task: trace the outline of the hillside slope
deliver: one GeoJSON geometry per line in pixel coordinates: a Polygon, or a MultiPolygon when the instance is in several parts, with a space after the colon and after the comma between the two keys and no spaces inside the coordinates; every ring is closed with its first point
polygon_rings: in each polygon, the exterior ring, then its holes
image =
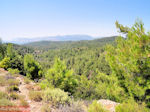
{"type": "MultiPolygon", "coordinates": [[[[4,84],[0,83],[0,100],[1,100],[2,93],[9,96],[9,98],[7,98],[11,101],[8,103],[3,103],[3,105],[0,101],[0,111],[2,109],[9,109],[9,112],[12,108],[13,112],[32,112],[49,112],[47,111],[43,111],[42,109],[44,105],[47,105],[47,103],[43,101],[39,100],[41,101],[35,100],[34,102],[30,97],[29,95],[31,91],[42,91],[38,85],[38,84],[31,81],[27,83],[26,78],[27,77],[17,74],[15,74],[13,75],[1,68],[0,69],[0,81],[2,81],[2,79],[9,78],[8,80],[11,80],[11,86],[9,81],[8,85],[7,83],[6,85],[7,81],[6,81],[2,83],[4,84]],[[18,91],[15,90],[11,91],[8,92],[8,87],[12,86],[12,79],[15,83],[17,81],[19,82],[18,87],[18,91]],[[12,96],[10,95],[13,94],[12,96]],[[9,105],[12,104],[14,105],[9,105]]],[[[104,100],[102,99],[97,102],[101,103],[107,110],[108,108],[109,112],[115,112],[115,106],[116,106],[119,104],[109,100],[104,100]]],[[[68,111],[66,106],[65,111],[62,107],[60,108],[54,108],[50,105],[52,104],[48,104],[51,110],[51,112],[73,112],[69,110],[68,111]]],[[[81,112],[87,112],[86,108],[84,111],[78,111],[81,112]]]]}

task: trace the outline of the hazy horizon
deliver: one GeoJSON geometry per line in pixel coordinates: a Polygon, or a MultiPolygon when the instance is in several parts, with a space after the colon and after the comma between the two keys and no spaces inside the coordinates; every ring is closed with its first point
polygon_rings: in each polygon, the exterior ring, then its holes
{"type": "Polygon", "coordinates": [[[31,38],[42,37],[62,35],[88,35],[94,37],[106,37],[111,36],[118,35],[117,29],[115,27],[115,21],[118,20],[122,24],[129,26],[131,26],[137,18],[141,18],[144,23],[147,30],[150,26],[149,22],[150,18],[149,12],[150,14],[149,7],[150,1],[144,0],[131,0],[133,1],[127,0],[99,0],[43,0],[20,0],[22,1],[14,0],[0,0],[0,37],[5,41],[12,40],[16,38],[31,38]]]}

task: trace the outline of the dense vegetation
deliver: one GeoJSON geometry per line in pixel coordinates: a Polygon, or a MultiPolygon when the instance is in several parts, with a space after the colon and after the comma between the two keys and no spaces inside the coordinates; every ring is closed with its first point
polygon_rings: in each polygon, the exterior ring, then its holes
{"type": "MultiPolygon", "coordinates": [[[[40,83],[41,87],[45,93],[45,100],[57,103],[59,102],[57,98],[53,97],[54,93],[57,97],[64,97],[62,104],[71,102],[69,97],[72,96],[76,99],[93,100],[102,99],[100,98],[108,99],[122,103],[123,102],[123,104],[117,107],[117,112],[125,112],[124,106],[131,106],[130,100],[134,103],[133,108],[129,108],[129,112],[132,112],[132,110],[136,109],[140,112],[147,111],[147,108],[141,104],[145,103],[147,107],[150,107],[150,33],[146,33],[141,21],[136,21],[134,25],[130,29],[129,27],[125,27],[117,22],[116,21],[116,25],[120,33],[122,33],[127,36],[124,38],[120,36],[116,39],[115,37],[95,40],[91,41],[69,42],[39,42],[28,44],[26,48],[31,50],[25,50],[21,53],[20,47],[13,49],[13,46],[10,44],[6,45],[0,44],[0,61],[1,59],[0,66],[1,67],[7,70],[11,68],[12,69],[18,69],[20,73],[25,75],[32,80],[36,79],[40,79],[40,83]],[[34,48],[28,48],[28,46],[32,47],[34,48]],[[58,93],[64,94],[62,96],[58,93]],[[114,43],[114,39],[116,40],[114,43]]],[[[89,109],[89,111],[94,111],[98,103],[93,103],[89,109]]],[[[98,107],[98,109],[105,111],[102,107],[98,107]]]]}

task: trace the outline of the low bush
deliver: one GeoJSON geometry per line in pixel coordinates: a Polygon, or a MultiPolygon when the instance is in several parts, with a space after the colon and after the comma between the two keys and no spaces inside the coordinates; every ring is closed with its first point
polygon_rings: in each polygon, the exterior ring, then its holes
{"type": "Polygon", "coordinates": [[[150,112],[150,110],[147,108],[146,108],[145,104],[139,104],[134,101],[134,100],[130,100],[128,101],[123,103],[117,106],[115,110],[117,111],[115,112],[150,112]]]}
{"type": "Polygon", "coordinates": [[[29,98],[34,101],[39,102],[42,100],[42,92],[38,91],[30,91],[29,94],[29,98]]]}
{"type": "Polygon", "coordinates": [[[65,105],[66,104],[70,104],[71,100],[71,99],[68,95],[68,93],[63,91],[63,90],[57,88],[55,89],[48,89],[44,91],[44,98],[43,96],[44,101],[45,101],[52,104],[54,106],[58,106],[60,104],[65,105]]]}
{"type": "Polygon", "coordinates": [[[19,99],[19,95],[17,93],[13,92],[11,94],[10,92],[10,97],[12,100],[16,100],[19,99]]]}
{"type": "Polygon", "coordinates": [[[9,95],[7,93],[0,91],[0,99],[9,99],[9,95]]]}
{"type": "Polygon", "coordinates": [[[19,90],[18,86],[12,85],[14,86],[11,86],[7,87],[7,92],[10,92],[19,91],[19,90]]]}
{"type": "MultiPolygon", "coordinates": [[[[88,111],[89,112],[110,112],[104,108],[103,108],[101,104],[97,103],[97,101],[93,101],[93,103],[89,106],[88,111]]],[[[127,112],[127,111],[126,110],[126,112],[127,112]]]]}
{"type": "Polygon", "coordinates": [[[8,79],[7,83],[8,83],[9,86],[17,86],[21,83],[17,80],[15,79],[8,79]]]}
{"type": "Polygon", "coordinates": [[[14,105],[10,100],[3,98],[4,99],[0,99],[0,106],[14,106],[14,105]]]}
{"type": "Polygon", "coordinates": [[[19,74],[21,72],[17,69],[14,69],[10,68],[9,67],[8,72],[13,75],[15,74],[19,74]]]}

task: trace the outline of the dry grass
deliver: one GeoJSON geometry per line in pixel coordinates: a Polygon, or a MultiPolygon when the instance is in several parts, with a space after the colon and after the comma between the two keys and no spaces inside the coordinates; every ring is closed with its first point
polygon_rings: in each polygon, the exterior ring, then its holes
{"type": "Polygon", "coordinates": [[[24,81],[26,84],[30,84],[31,80],[26,77],[24,77],[24,81]]]}
{"type": "Polygon", "coordinates": [[[42,92],[38,91],[30,91],[29,94],[29,98],[34,101],[38,102],[42,101],[42,92]]]}
{"type": "Polygon", "coordinates": [[[13,86],[13,85],[17,86],[21,83],[17,80],[15,79],[8,79],[7,83],[8,83],[9,86],[13,86]]]}
{"type": "Polygon", "coordinates": [[[14,106],[16,104],[13,104],[10,100],[6,99],[0,99],[0,106],[14,106]]]}
{"type": "Polygon", "coordinates": [[[1,92],[0,90],[0,99],[4,99],[3,98],[5,99],[9,99],[9,97],[8,93],[4,92],[1,92]]]}
{"type": "Polygon", "coordinates": [[[51,112],[51,109],[49,105],[44,105],[43,107],[42,105],[41,112],[51,112]]]}
{"type": "Polygon", "coordinates": [[[5,86],[6,84],[6,80],[4,76],[0,76],[0,86],[5,86]]]}

